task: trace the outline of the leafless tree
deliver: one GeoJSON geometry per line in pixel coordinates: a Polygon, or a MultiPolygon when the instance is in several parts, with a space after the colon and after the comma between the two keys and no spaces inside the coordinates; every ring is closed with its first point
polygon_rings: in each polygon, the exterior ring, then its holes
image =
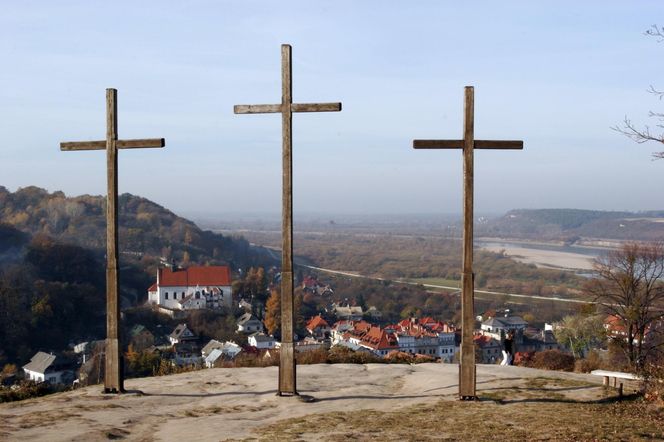
{"type": "Polygon", "coordinates": [[[604,310],[615,318],[625,335],[615,334],[612,337],[613,342],[622,348],[628,361],[633,368],[641,369],[646,362],[647,358],[655,354],[662,345],[662,341],[649,339],[647,335],[655,330],[664,317],[664,244],[660,243],[648,244],[628,243],[621,248],[596,259],[593,267],[598,277],[589,283],[587,288],[604,310]]]}
{"type": "MultiPolygon", "coordinates": [[[[649,117],[656,119],[655,129],[651,129],[651,126],[645,124],[641,129],[626,116],[622,124],[611,128],[625,135],[636,142],[640,144],[652,141],[664,144],[664,113],[649,111],[649,117]]],[[[653,24],[652,27],[645,32],[645,35],[655,37],[660,42],[664,41],[664,27],[659,27],[653,24]]],[[[647,91],[652,94],[660,100],[664,98],[664,91],[660,91],[651,85],[647,91]]],[[[653,157],[657,159],[664,159],[664,151],[653,152],[653,157]]]]}

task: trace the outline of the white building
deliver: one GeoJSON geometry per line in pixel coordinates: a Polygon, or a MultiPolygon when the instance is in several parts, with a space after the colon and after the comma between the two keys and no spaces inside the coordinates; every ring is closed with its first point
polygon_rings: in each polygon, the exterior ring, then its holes
{"type": "Polygon", "coordinates": [[[238,319],[237,324],[237,328],[238,332],[247,333],[263,332],[263,323],[255,316],[250,313],[245,313],[238,319]]]}
{"type": "Polygon", "coordinates": [[[52,384],[65,383],[71,382],[74,378],[73,372],[70,364],[53,354],[43,352],[39,351],[34,355],[29,363],[22,367],[25,373],[27,379],[37,382],[48,382],[52,384]]]}
{"type": "Polygon", "coordinates": [[[189,330],[186,324],[179,324],[168,337],[169,341],[173,345],[179,344],[185,342],[189,342],[196,341],[198,338],[194,334],[194,333],[189,330]]]}
{"type": "Polygon", "coordinates": [[[148,290],[148,302],[173,310],[187,310],[207,308],[213,309],[232,306],[232,280],[230,266],[193,266],[185,269],[181,269],[173,267],[165,268],[159,268],[157,274],[157,280],[148,290]]]}
{"type": "Polygon", "coordinates": [[[516,316],[507,316],[505,317],[497,317],[489,319],[481,323],[481,331],[483,335],[489,336],[495,339],[501,340],[504,335],[509,331],[524,331],[528,325],[528,323],[520,317],[516,316]]]}
{"type": "Polygon", "coordinates": [[[230,360],[236,357],[238,354],[242,352],[242,348],[237,344],[235,342],[229,341],[222,343],[213,339],[202,349],[202,354],[207,368],[212,368],[219,359],[226,360],[230,360]]]}
{"type": "Polygon", "coordinates": [[[277,342],[273,336],[267,335],[261,332],[258,332],[253,334],[248,337],[248,344],[259,349],[270,349],[275,348],[277,342]]]}

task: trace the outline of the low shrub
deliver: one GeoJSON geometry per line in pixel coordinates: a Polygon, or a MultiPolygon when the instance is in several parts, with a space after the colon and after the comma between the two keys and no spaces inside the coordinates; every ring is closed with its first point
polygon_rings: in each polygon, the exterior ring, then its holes
{"type": "Polygon", "coordinates": [[[24,400],[26,399],[44,396],[53,393],[68,390],[68,387],[59,384],[55,385],[45,382],[37,383],[33,381],[23,381],[10,387],[4,387],[0,388],[0,403],[24,400]]]}
{"type": "Polygon", "coordinates": [[[530,367],[532,366],[532,360],[534,356],[535,352],[531,351],[532,352],[516,352],[513,359],[513,365],[519,366],[530,367]]]}
{"type": "Polygon", "coordinates": [[[575,358],[570,354],[564,353],[559,350],[547,350],[535,353],[530,366],[534,368],[551,370],[566,371],[573,371],[575,367],[575,358]]]}
{"type": "Polygon", "coordinates": [[[371,353],[363,351],[355,351],[349,348],[342,346],[333,346],[328,352],[327,362],[332,364],[337,363],[351,363],[356,364],[379,363],[385,363],[385,360],[371,353]]]}
{"type": "Polygon", "coordinates": [[[595,351],[591,351],[585,358],[579,359],[575,361],[574,372],[589,373],[594,370],[601,369],[603,362],[599,354],[595,351]]]}

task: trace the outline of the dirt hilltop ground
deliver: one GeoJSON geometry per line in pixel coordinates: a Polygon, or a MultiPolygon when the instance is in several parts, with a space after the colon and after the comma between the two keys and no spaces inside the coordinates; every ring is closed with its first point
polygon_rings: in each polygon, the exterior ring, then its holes
{"type": "MultiPolygon", "coordinates": [[[[589,375],[480,364],[477,368],[479,402],[458,402],[456,397],[458,369],[456,365],[431,363],[416,365],[367,364],[308,365],[298,366],[298,388],[301,394],[316,398],[313,402],[275,396],[277,367],[257,368],[211,369],[169,376],[131,379],[125,383],[130,394],[118,396],[100,394],[100,385],[22,402],[0,404],[0,440],[87,441],[117,439],[148,441],[212,441],[232,439],[289,440],[393,439],[466,438],[459,431],[472,431],[472,419],[480,418],[478,412],[491,410],[498,426],[505,424],[500,411],[512,407],[520,413],[531,406],[540,412],[552,405],[598,404],[608,396],[601,378],[589,375]],[[429,435],[414,422],[440,422],[443,417],[451,419],[449,430],[429,435]],[[385,430],[401,419],[402,426],[391,431],[385,430]]],[[[520,427],[528,432],[528,422],[518,423],[518,413],[509,413],[516,419],[510,424],[516,438],[520,427]]],[[[571,433],[573,438],[583,437],[592,433],[571,433]]],[[[557,435],[566,438],[571,435],[564,432],[557,435]]]]}

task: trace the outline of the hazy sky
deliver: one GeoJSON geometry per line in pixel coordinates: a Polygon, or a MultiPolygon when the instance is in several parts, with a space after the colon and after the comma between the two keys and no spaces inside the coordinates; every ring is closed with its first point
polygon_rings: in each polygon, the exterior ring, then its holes
{"type": "Polygon", "coordinates": [[[464,85],[475,85],[476,138],[525,140],[525,151],[476,151],[476,212],[498,212],[514,208],[562,207],[633,210],[663,209],[664,161],[651,161],[654,144],[638,145],[610,129],[627,115],[637,122],[648,123],[648,111],[664,109],[664,104],[645,91],[651,84],[664,90],[664,43],[643,34],[652,24],[664,25],[664,1],[467,1],[163,1],[0,1],[0,184],[12,190],[32,184],[72,195],[105,193],[105,158],[103,152],[59,152],[59,141],[102,139],[105,135],[105,87],[118,88],[120,138],[165,137],[166,148],[120,152],[120,190],[147,197],[178,212],[273,212],[280,211],[281,167],[280,115],[233,115],[233,105],[280,102],[280,44],[293,45],[294,102],[342,101],[342,113],[294,114],[294,208],[296,212],[367,213],[458,212],[461,207],[461,152],[412,150],[413,138],[461,138],[464,85]]]}

